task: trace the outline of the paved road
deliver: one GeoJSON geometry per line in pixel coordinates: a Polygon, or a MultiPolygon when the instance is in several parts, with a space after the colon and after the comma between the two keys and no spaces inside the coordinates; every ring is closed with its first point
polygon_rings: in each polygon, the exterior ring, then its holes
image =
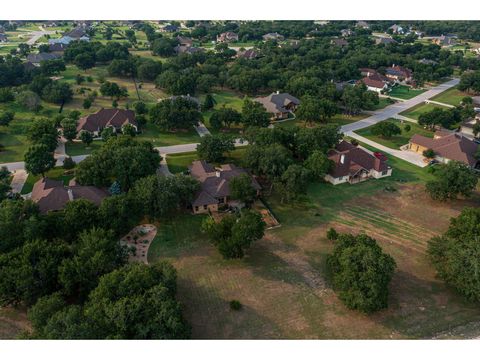
{"type": "Polygon", "coordinates": [[[35,44],[42,36],[46,35],[50,35],[55,34],[55,31],[47,31],[42,29],[41,27],[39,31],[34,31],[29,34],[33,36],[26,42],[26,43],[31,46],[35,44]]]}
{"type": "MultiPolygon", "coordinates": [[[[403,118],[399,113],[419,104],[432,97],[458,84],[460,79],[454,79],[437,86],[411,99],[400,103],[396,103],[388,106],[383,109],[373,112],[372,115],[364,119],[341,127],[341,131],[346,134],[372,125],[392,117],[403,118]]],[[[196,151],[197,143],[193,143],[189,144],[184,144],[155,148],[162,154],[170,154],[190,152],[196,151]]],[[[0,166],[6,166],[11,171],[24,169],[24,162],[13,162],[9,163],[0,164],[0,166]]],[[[89,155],[78,155],[71,158],[77,163],[85,159],[89,155]]],[[[236,140],[235,146],[242,146],[247,145],[249,143],[236,140]]],[[[61,166],[63,163],[63,156],[58,156],[57,161],[57,166],[61,166]]],[[[376,148],[380,148],[380,144],[374,143],[376,148]]]]}
{"type": "Polygon", "coordinates": [[[416,105],[423,103],[428,99],[458,84],[460,79],[454,79],[439,85],[413,98],[406,101],[393,104],[388,106],[383,109],[374,112],[374,114],[364,119],[341,127],[341,131],[344,133],[361,129],[370,126],[387,119],[392,118],[404,111],[416,105]]]}

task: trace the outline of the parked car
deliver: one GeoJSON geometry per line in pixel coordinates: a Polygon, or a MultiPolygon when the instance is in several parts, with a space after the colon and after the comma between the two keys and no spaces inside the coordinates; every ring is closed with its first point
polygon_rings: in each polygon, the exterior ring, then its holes
{"type": "Polygon", "coordinates": [[[387,156],[384,154],[380,152],[373,152],[374,156],[381,160],[386,161],[388,160],[387,156]]]}
{"type": "Polygon", "coordinates": [[[438,160],[434,159],[433,159],[428,162],[428,166],[432,166],[437,164],[441,164],[440,163],[438,160]]]}

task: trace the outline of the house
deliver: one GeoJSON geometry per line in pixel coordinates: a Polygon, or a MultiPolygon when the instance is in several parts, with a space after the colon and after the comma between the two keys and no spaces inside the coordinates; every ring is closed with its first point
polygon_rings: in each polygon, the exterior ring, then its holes
{"type": "Polygon", "coordinates": [[[0,42],[6,43],[7,41],[8,43],[8,39],[7,37],[4,33],[0,33],[0,42]]]}
{"type": "Polygon", "coordinates": [[[436,65],[439,63],[435,61],[430,59],[422,58],[422,59],[418,61],[420,63],[426,65],[436,65]]]}
{"type": "MultiPolygon", "coordinates": [[[[248,174],[247,171],[232,164],[227,164],[217,168],[203,160],[199,161],[194,161],[189,168],[190,175],[200,182],[201,187],[191,204],[194,214],[213,212],[217,211],[222,204],[233,206],[237,203],[231,199],[231,193],[229,187],[229,183],[233,178],[243,174],[248,174]]],[[[259,196],[261,188],[255,178],[251,177],[252,181],[252,185],[257,191],[259,196]]]]}
{"type": "Polygon", "coordinates": [[[161,32],[172,33],[176,32],[178,31],[178,27],[174,25],[169,24],[164,26],[160,29],[161,32]]]}
{"type": "Polygon", "coordinates": [[[77,131],[80,135],[80,131],[87,131],[98,137],[103,129],[107,127],[112,127],[115,132],[121,131],[124,126],[128,124],[132,125],[138,131],[138,124],[135,117],[135,112],[131,110],[117,109],[113,108],[111,109],[101,109],[96,113],[88,115],[79,119],[77,126],[77,131]]]}
{"type": "Polygon", "coordinates": [[[176,39],[178,42],[180,46],[189,47],[191,47],[193,44],[193,40],[190,38],[182,36],[181,37],[180,35],[176,37],[176,39]]]}
{"type": "Polygon", "coordinates": [[[392,67],[386,69],[385,73],[387,78],[391,79],[393,81],[410,83],[413,79],[413,74],[411,70],[397,65],[393,64],[392,67]]]}
{"type": "Polygon", "coordinates": [[[169,100],[174,101],[179,98],[187,100],[196,104],[197,107],[200,111],[201,105],[201,103],[199,99],[188,94],[186,95],[184,95],[172,96],[168,98],[161,100],[169,100]]]}
{"type": "Polygon", "coordinates": [[[74,39],[74,40],[78,40],[85,39],[83,40],[89,39],[88,35],[86,31],[87,28],[84,26],[78,26],[76,27],[70,31],[63,34],[65,36],[63,37],[68,37],[74,39]]]}
{"type": "Polygon", "coordinates": [[[369,24],[365,21],[358,21],[355,26],[359,28],[367,29],[369,28],[369,24]]]}
{"type": "Polygon", "coordinates": [[[206,51],[202,48],[194,47],[192,46],[178,45],[174,47],[174,51],[177,55],[182,54],[191,54],[200,53],[206,51]]]}
{"type": "Polygon", "coordinates": [[[408,147],[409,150],[422,154],[426,150],[431,149],[435,152],[437,160],[446,163],[451,160],[462,162],[471,167],[474,168],[478,165],[478,160],[474,157],[479,145],[461,134],[443,130],[435,131],[434,137],[430,138],[417,134],[412,137],[409,142],[408,147]]]}
{"type": "Polygon", "coordinates": [[[331,40],[331,44],[342,48],[349,45],[348,41],[342,38],[335,38],[331,40]]]}
{"type": "Polygon", "coordinates": [[[24,69],[27,71],[31,71],[38,68],[36,67],[39,65],[35,65],[31,62],[27,61],[28,62],[23,63],[24,69]]]}
{"type": "Polygon", "coordinates": [[[388,79],[384,76],[378,73],[379,72],[375,72],[372,74],[370,73],[359,81],[359,82],[363,83],[367,86],[367,90],[372,91],[379,93],[388,89],[389,83],[388,79]]]}
{"type": "Polygon", "coordinates": [[[63,209],[69,201],[72,201],[78,199],[85,199],[93,203],[98,206],[104,198],[108,196],[108,192],[102,189],[92,186],[87,186],[77,185],[74,181],[70,181],[69,186],[64,186],[63,181],[58,181],[47,178],[42,178],[35,183],[32,190],[31,199],[39,206],[40,212],[44,214],[53,211],[59,211],[63,209]]]}
{"type": "Polygon", "coordinates": [[[367,180],[371,178],[381,178],[391,176],[392,172],[392,168],[387,165],[386,161],[378,158],[365,150],[354,145],[346,141],[342,140],[336,147],[328,152],[328,157],[334,164],[329,173],[325,176],[325,180],[335,185],[347,182],[353,184],[367,180]]]}
{"type": "Polygon", "coordinates": [[[389,31],[390,29],[392,33],[397,34],[404,34],[405,32],[404,28],[402,26],[395,24],[388,28],[389,31]]]}
{"type": "Polygon", "coordinates": [[[262,36],[263,40],[265,41],[272,40],[278,41],[282,41],[284,40],[284,36],[276,32],[274,33],[268,33],[262,36]]]}
{"type": "Polygon", "coordinates": [[[341,32],[341,36],[344,37],[348,37],[353,35],[355,33],[350,29],[342,29],[341,32]]]}
{"type": "Polygon", "coordinates": [[[59,54],[63,53],[68,46],[68,44],[64,44],[64,43],[59,42],[57,43],[50,43],[49,46],[49,52],[51,53],[55,53],[59,54]]]}
{"type": "Polygon", "coordinates": [[[27,57],[27,61],[33,63],[34,65],[38,65],[43,61],[47,61],[57,59],[61,57],[59,54],[51,53],[39,53],[37,54],[29,54],[27,57]]]}
{"type": "Polygon", "coordinates": [[[234,42],[239,40],[238,34],[231,32],[224,32],[217,36],[217,42],[234,42]]]}
{"type": "Polygon", "coordinates": [[[258,52],[253,49],[248,49],[246,50],[237,52],[237,56],[238,58],[249,59],[254,59],[259,57],[260,55],[258,52]]]}
{"type": "Polygon", "coordinates": [[[393,38],[389,37],[376,37],[375,40],[375,44],[378,45],[386,45],[390,44],[397,43],[393,38]]]}
{"type": "Polygon", "coordinates": [[[441,35],[441,36],[434,39],[433,41],[434,43],[443,47],[452,46],[456,44],[457,42],[457,36],[455,35],[441,35]]]}
{"type": "Polygon", "coordinates": [[[475,134],[474,130],[474,126],[477,124],[480,125],[480,118],[476,117],[472,119],[468,119],[461,123],[459,132],[469,137],[475,137],[480,135],[479,133],[475,134]]]}
{"type": "Polygon", "coordinates": [[[273,93],[268,96],[255,98],[254,101],[261,103],[265,107],[266,111],[272,114],[272,120],[284,119],[288,118],[297,108],[300,104],[300,100],[297,98],[287,93],[281,93],[277,92],[273,93]]]}

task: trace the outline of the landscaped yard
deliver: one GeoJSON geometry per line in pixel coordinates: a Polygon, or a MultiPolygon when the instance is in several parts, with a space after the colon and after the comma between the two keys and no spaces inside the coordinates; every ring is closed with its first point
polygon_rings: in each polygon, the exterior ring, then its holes
{"type": "Polygon", "coordinates": [[[434,104],[428,104],[422,103],[415,106],[400,113],[400,115],[401,115],[414,119],[418,120],[419,116],[424,113],[428,112],[434,109],[435,108],[448,109],[445,107],[440,105],[434,104]]]}
{"type": "MultiPolygon", "coordinates": [[[[71,172],[67,174],[65,173],[66,171],[61,167],[57,167],[45,173],[45,176],[51,179],[56,180],[63,181],[64,185],[68,185],[69,181],[75,176],[71,172]]],[[[36,176],[29,174],[25,183],[21,191],[21,194],[27,194],[31,192],[35,183],[41,178],[41,174],[36,176]]]]}
{"type": "Polygon", "coordinates": [[[70,156],[74,156],[90,154],[95,150],[101,147],[104,142],[100,140],[95,140],[88,146],[81,142],[67,142],[65,145],[65,150],[67,155],[70,156]]]}
{"type": "MultiPolygon", "coordinates": [[[[349,124],[363,119],[370,115],[365,114],[351,115],[341,114],[337,114],[329,120],[329,123],[335,123],[341,126],[349,124]]],[[[304,127],[308,125],[303,121],[297,119],[293,120],[275,123],[274,125],[280,127],[291,127],[295,126],[304,127]]],[[[314,123],[307,126],[309,126],[318,126],[314,123]]]]}
{"type": "Polygon", "coordinates": [[[366,138],[388,147],[395,149],[398,149],[402,146],[408,143],[410,138],[415,134],[418,134],[429,137],[433,137],[433,132],[425,129],[421,126],[415,123],[405,121],[402,125],[401,120],[393,119],[389,119],[385,121],[391,122],[399,126],[402,131],[401,135],[396,135],[389,138],[385,138],[381,136],[374,135],[370,132],[373,125],[363,129],[354,132],[366,138]],[[407,132],[405,129],[406,124],[410,126],[410,131],[407,132]]]}
{"type": "Polygon", "coordinates": [[[454,87],[447,90],[439,94],[432,98],[430,99],[432,100],[443,103],[456,106],[460,104],[461,100],[465,97],[470,95],[461,91],[454,87]]]}
{"type": "MultiPolygon", "coordinates": [[[[216,103],[214,109],[219,109],[224,106],[228,108],[232,108],[241,113],[244,98],[230,91],[219,90],[212,93],[216,103]]],[[[208,111],[202,112],[203,117],[203,121],[205,125],[209,130],[212,133],[226,132],[229,133],[238,133],[242,128],[234,125],[233,124],[231,128],[227,128],[220,130],[213,129],[210,124],[210,117],[214,111],[210,110],[208,111]]],[[[205,97],[201,95],[200,100],[203,103],[205,97]]]]}
{"type": "Polygon", "coordinates": [[[414,89],[408,86],[402,85],[395,85],[388,94],[389,96],[407,100],[419,95],[420,94],[426,91],[425,89],[414,89]]]}
{"type": "Polygon", "coordinates": [[[396,102],[392,99],[381,97],[379,99],[379,104],[376,105],[374,110],[379,110],[384,108],[390,105],[396,102]]]}

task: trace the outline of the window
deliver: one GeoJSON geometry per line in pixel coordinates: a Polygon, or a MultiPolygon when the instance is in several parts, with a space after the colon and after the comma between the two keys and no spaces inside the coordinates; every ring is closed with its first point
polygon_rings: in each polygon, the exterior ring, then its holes
{"type": "Polygon", "coordinates": [[[389,170],[384,170],[383,172],[382,170],[382,175],[387,175],[388,171],[389,170]]]}
{"type": "Polygon", "coordinates": [[[205,210],[207,210],[207,205],[204,205],[203,208],[205,210]]]}
{"type": "Polygon", "coordinates": [[[220,204],[223,204],[224,202],[224,198],[223,197],[219,199],[218,199],[220,204]]]}
{"type": "Polygon", "coordinates": [[[195,206],[195,211],[198,211],[199,209],[199,207],[197,206],[195,206]]]}

